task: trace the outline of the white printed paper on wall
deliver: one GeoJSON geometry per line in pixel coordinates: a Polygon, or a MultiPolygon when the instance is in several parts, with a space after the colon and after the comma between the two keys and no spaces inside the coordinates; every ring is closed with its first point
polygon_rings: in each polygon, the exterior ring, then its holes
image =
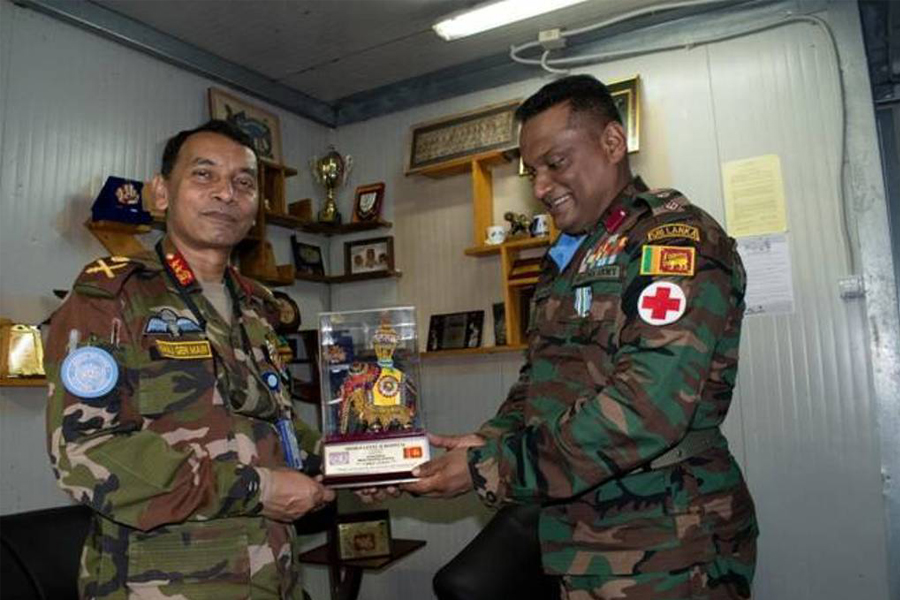
{"type": "Polygon", "coordinates": [[[745,299],[746,307],[745,315],[774,314],[786,314],[794,312],[794,295],[789,247],[786,233],[773,235],[750,236],[737,239],[738,249],[747,274],[747,286],[745,299]]]}

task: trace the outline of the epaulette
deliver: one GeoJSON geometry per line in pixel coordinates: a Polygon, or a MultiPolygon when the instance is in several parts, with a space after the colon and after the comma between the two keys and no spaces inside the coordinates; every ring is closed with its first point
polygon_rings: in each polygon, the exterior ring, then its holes
{"type": "Polygon", "coordinates": [[[261,301],[266,304],[270,304],[276,307],[278,306],[273,293],[267,287],[255,280],[241,274],[237,269],[232,267],[232,273],[237,283],[245,294],[261,301]]]}
{"type": "Polygon", "coordinates": [[[654,216],[669,213],[673,213],[682,212],[690,203],[685,196],[678,191],[673,189],[654,189],[637,195],[648,203],[654,216]]]}
{"type": "Polygon", "coordinates": [[[280,307],[274,295],[269,288],[255,280],[240,274],[236,268],[231,267],[234,278],[237,283],[245,295],[253,301],[259,302],[262,306],[264,316],[273,328],[279,321],[280,307]]]}
{"type": "Polygon", "coordinates": [[[73,285],[73,292],[87,296],[103,298],[114,298],[118,296],[122,288],[131,275],[146,268],[143,262],[130,257],[118,256],[108,256],[97,260],[86,266],[79,275],[73,285]]]}

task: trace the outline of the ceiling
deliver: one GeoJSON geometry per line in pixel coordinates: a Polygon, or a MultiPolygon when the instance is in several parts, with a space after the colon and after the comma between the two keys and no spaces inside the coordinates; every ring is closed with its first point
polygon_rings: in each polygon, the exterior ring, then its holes
{"type": "MultiPolygon", "coordinates": [[[[444,41],[431,31],[431,25],[445,15],[479,4],[478,0],[80,0],[15,0],[21,4],[35,8],[200,73],[322,123],[334,126],[477,89],[487,78],[492,86],[534,75],[538,67],[516,65],[508,56],[510,45],[536,40],[539,31],[556,27],[574,29],[635,10],[666,4],[664,0],[595,0],[453,42],[444,41]]],[[[666,14],[684,15],[685,10],[666,14]]]]}
{"type": "Polygon", "coordinates": [[[470,0],[232,0],[212,2],[208,0],[92,0],[97,4],[139,21],[218,56],[262,74],[271,79],[323,101],[332,102],[351,95],[462,63],[508,51],[509,46],[536,39],[538,31],[555,27],[572,28],[602,20],[615,14],[661,2],[657,0],[595,0],[461,40],[446,43],[431,30],[431,25],[446,15],[476,4],[470,0]]]}

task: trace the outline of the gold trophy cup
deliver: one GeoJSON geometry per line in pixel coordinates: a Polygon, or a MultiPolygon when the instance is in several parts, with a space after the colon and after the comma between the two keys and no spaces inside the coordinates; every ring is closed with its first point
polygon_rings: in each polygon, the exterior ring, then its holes
{"type": "Polygon", "coordinates": [[[325,188],[326,192],[325,204],[318,213],[318,222],[337,225],[342,219],[335,203],[335,192],[337,188],[346,183],[347,178],[352,168],[352,156],[341,156],[333,147],[329,147],[329,152],[321,157],[313,157],[310,161],[310,167],[314,177],[319,184],[325,188]]]}

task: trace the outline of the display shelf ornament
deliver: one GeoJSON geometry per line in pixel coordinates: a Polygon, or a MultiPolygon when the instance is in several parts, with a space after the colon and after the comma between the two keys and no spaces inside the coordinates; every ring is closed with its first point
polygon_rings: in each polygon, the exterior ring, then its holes
{"type": "Polygon", "coordinates": [[[343,156],[330,145],[328,153],[320,157],[313,157],[310,161],[310,167],[315,180],[326,190],[326,197],[324,205],[318,213],[318,222],[337,225],[343,220],[335,202],[335,193],[337,188],[345,184],[353,165],[352,156],[343,156]]]}

